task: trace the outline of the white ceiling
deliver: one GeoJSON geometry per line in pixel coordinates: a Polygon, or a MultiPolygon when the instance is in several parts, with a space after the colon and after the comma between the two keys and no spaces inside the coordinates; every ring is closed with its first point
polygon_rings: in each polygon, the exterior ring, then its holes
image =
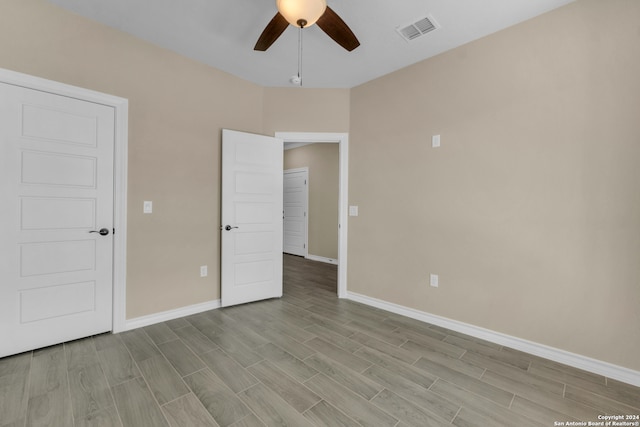
{"type": "MultiPolygon", "coordinates": [[[[341,16],[360,40],[361,46],[349,53],[334,42],[315,25],[304,30],[303,39],[303,86],[318,88],[350,88],[469,42],[574,1],[572,0],[329,0],[328,5],[341,16]],[[441,28],[408,43],[395,30],[427,16],[432,16],[441,28]]],[[[292,86],[288,79],[297,74],[297,53],[298,33],[296,28],[290,26],[267,52],[254,52],[253,46],[264,28],[276,13],[276,0],[48,0],[55,4],[191,58],[263,86],[274,87],[292,86]]]]}

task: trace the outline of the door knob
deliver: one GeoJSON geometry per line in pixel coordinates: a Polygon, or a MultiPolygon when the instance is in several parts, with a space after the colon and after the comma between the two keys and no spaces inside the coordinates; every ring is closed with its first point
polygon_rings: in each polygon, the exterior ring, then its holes
{"type": "Polygon", "coordinates": [[[109,234],[109,230],[107,228],[103,228],[98,231],[99,230],[93,230],[88,232],[91,233],[98,233],[103,236],[105,236],[109,234]]]}
{"type": "Polygon", "coordinates": [[[231,231],[229,230],[240,228],[236,226],[233,227],[229,225],[226,225],[225,228],[226,231],[231,231]]]}

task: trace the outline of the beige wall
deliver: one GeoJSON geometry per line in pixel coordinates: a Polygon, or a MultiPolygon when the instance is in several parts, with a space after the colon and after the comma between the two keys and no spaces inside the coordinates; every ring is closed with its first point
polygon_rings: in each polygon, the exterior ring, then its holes
{"type": "Polygon", "coordinates": [[[133,318],[219,298],[219,195],[220,137],[222,127],[260,133],[262,126],[262,88],[117,31],[65,11],[42,0],[3,0],[0,15],[0,67],[116,95],[129,99],[129,137],[127,295],[127,318],[133,318]],[[142,215],[142,200],[154,201],[154,214],[142,215]],[[199,265],[209,265],[209,277],[199,278],[199,265]]]}
{"type": "Polygon", "coordinates": [[[350,91],[346,89],[311,89],[289,88],[264,88],[263,110],[264,114],[264,121],[263,132],[268,135],[272,135],[276,132],[348,132],[349,126],[349,109],[350,91]]]}
{"type": "Polygon", "coordinates": [[[317,143],[284,151],[284,169],[289,169],[309,167],[309,175],[308,251],[309,255],[313,255],[338,260],[338,208],[339,186],[339,145],[334,143],[317,143]]]}
{"type": "Polygon", "coordinates": [[[640,2],[633,0],[583,0],[351,90],[350,203],[360,206],[360,216],[349,221],[348,290],[631,368],[640,370],[640,261],[640,77],[640,2]],[[432,134],[442,134],[442,148],[430,149],[432,134]],[[428,287],[429,273],[439,274],[440,288],[428,287]]]}

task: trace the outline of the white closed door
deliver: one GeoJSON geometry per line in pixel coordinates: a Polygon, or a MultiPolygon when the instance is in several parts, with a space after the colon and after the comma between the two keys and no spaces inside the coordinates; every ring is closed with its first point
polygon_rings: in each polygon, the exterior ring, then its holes
{"type": "Polygon", "coordinates": [[[223,130],[222,153],[221,272],[221,306],[228,306],[282,296],[282,245],[283,163],[283,143],[281,139],[229,130],[223,130]]]}
{"type": "Polygon", "coordinates": [[[284,222],[283,227],[284,231],[283,236],[284,241],[283,250],[286,253],[301,256],[307,256],[307,216],[308,194],[308,170],[289,170],[284,172],[284,192],[283,215],[284,222]]]}
{"type": "Polygon", "coordinates": [[[113,198],[113,174],[115,113],[112,107],[0,82],[0,357],[112,330],[113,198]]]}

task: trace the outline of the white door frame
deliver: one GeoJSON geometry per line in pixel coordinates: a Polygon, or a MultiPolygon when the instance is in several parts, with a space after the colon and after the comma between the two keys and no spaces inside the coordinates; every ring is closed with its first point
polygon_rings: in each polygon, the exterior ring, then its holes
{"type": "Polygon", "coordinates": [[[338,251],[338,298],[347,298],[347,247],[348,225],[348,133],[297,132],[275,132],[276,137],[282,139],[286,143],[300,143],[303,145],[314,143],[339,143],[339,202],[338,206],[339,212],[338,251]]]}
{"type": "MultiPolygon", "coordinates": [[[[304,218],[305,225],[304,236],[304,257],[307,259],[309,254],[308,249],[308,242],[309,214],[308,216],[309,208],[309,169],[310,168],[306,167],[299,168],[289,169],[284,170],[284,174],[291,173],[306,172],[306,179],[305,192],[306,192],[304,204],[305,213],[304,218]]],[[[284,247],[284,241],[283,244],[284,247]]]]}
{"type": "Polygon", "coordinates": [[[128,136],[128,100],[123,98],[65,84],[0,68],[0,82],[56,94],[113,107],[115,112],[114,171],[114,226],[115,230],[113,252],[113,322],[112,329],[114,333],[126,330],[126,282],[127,192],[128,136]]]}

